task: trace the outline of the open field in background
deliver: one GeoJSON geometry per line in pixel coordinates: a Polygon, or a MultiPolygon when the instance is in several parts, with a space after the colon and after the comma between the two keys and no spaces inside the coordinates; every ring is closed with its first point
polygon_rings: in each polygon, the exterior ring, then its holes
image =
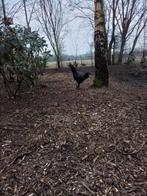
{"type": "MultiPolygon", "coordinates": [[[[91,60],[84,60],[80,61],[82,60],[78,60],[75,62],[77,62],[80,67],[82,63],[83,66],[91,66],[91,60]]],[[[74,63],[75,61],[73,60],[69,61],[63,61],[63,63],[62,67],[68,67],[69,63],[74,63]]],[[[48,65],[49,68],[57,68],[56,62],[49,62],[48,65]]],[[[93,62],[94,64],[94,59],[93,62]]]]}
{"type": "MultiPolygon", "coordinates": [[[[139,63],[138,64],[136,63],[137,64],[133,64],[127,65],[128,64],[116,65],[112,65],[108,66],[109,71],[110,75],[110,77],[112,77],[118,80],[119,81],[123,81],[127,82],[133,86],[137,84],[139,85],[146,86],[147,88],[147,64],[145,67],[143,66],[139,63]]],[[[88,60],[83,60],[81,66],[81,60],[77,61],[78,65],[78,70],[83,72],[88,70],[92,78],[92,81],[94,78],[94,72],[95,68],[94,63],[92,67],[90,63],[92,61],[88,60]],[[84,63],[84,67],[83,65],[84,63]]],[[[74,63],[74,61],[64,61],[61,70],[56,69],[59,71],[64,71],[66,70],[66,72],[70,70],[70,69],[65,69],[68,68],[68,64],[71,62],[72,63],[74,63]]],[[[57,67],[55,62],[50,62],[48,65],[49,71],[50,69],[54,69],[58,68],[57,67]]]]}
{"type": "MultiPolygon", "coordinates": [[[[78,66],[92,66],[93,65],[94,67],[94,60],[93,58],[92,63],[90,59],[87,60],[77,60],[76,61],[78,64],[78,66]]],[[[57,68],[57,66],[55,61],[51,61],[53,62],[48,62],[48,68],[57,68]]],[[[68,67],[69,62],[70,63],[74,63],[75,61],[76,60],[74,60],[69,61],[63,61],[62,66],[63,67],[68,67]]],[[[134,64],[140,64],[141,60],[141,56],[137,56],[136,55],[134,64]]],[[[123,62],[125,63],[127,60],[127,58],[124,58],[123,62]]]]}

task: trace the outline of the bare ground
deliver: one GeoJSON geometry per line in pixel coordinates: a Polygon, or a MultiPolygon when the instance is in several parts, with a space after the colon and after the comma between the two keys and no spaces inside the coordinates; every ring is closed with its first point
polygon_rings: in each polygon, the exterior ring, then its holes
{"type": "MultiPolygon", "coordinates": [[[[147,90],[145,80],[135,80],[132,76],[120,71],[116,73],[117,69],[113,67],[109,69],[111,74],[110,81],[110,85],[108,89],[95,89],[91,88],[93,75],[87,81],[81,85],[79,90],[75,90],[75,84],[70,73],[66,68],[60,71],[54,70],[48,70],[46,74],[41,78],[41,86],[39,83],[35,88],[21,92],[21,96],[14,101],[9,101],[4,97],[0,96],[0,143],[1,147],[0,156],[0,196],[85,196],[147,196],[147,90]]],[[[83,68],[84,70],[89,69],[93,73],[92,68],[83,68]]]]}

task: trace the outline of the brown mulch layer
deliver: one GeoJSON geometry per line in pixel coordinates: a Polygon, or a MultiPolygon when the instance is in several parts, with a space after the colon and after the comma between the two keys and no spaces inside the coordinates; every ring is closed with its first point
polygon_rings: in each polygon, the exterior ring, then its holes
{"type": "Polygon", "coordinates": [[[89,79],[82,84],[79,90],[75,90],[75,82],[73,81],[71,73],[65,70],[61,71],[52,70],[48,70],[46,74],[42,77],[41,82],[35,88],[24,91],[21,94],[16,100],[8,101],[5,97],[0,97],[0,164],[0,196],[85,196],[146,196],[147,192],[147,88],[129,85],[127,82],[118,82],[115,78],[110,78],[110,85],[108,89],[94,89],[90,86],[93,78],[92,74],[89,79]]]}

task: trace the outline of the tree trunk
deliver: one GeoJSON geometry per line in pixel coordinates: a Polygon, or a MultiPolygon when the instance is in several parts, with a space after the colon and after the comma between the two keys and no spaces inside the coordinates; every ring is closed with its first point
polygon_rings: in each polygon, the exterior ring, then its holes
{"type": "Polygon", "coordinates": [[[109,65],[113,64],[112,63],[112,54],[111,50],[113,49],[108,48],[107,54],[108,64],[109,65]]]}
{"type": "Polygon", "coordinates": [[[3,22],[6,26],[7,24],[7,18],[6,13],[5,4],[4,0],[2,0],[2,4],[3,16],[3,22]]]}
{"type": "Polygon", "coordinates": [[[134,51],[135,48],[138,40],[140,36],[140,35],[144,29],[145,28],[145,24],[144,24],[136,36],[133,42],[133,44],[130,52],[129,53],[128,59],[127,62],[128,64],[132,62],[129,60],[132,60],[132,58],[134,51]]]}
{"type": "Polygon", "coordinates": [[[26,24],[28,29],[30,28],[29,23],[28,15],[27,10],[26,4],[26,0],[23,0],[23,4],[25,13],[26,24]]]}
{"type": "Polygon", "coordinates": [[[107,65],[107,44],[106,34],[105,25],[104,13],[103,6],[103,0],[95,0],[95,32],[94,36],[95,50],[95,75],[94,86],[97,87],[108,86],[108,79],[109,77],[107,65]]]}
{"type": "Polygon", "coordinates": [[[121,45],[121,46],[118,58],[118,64],[122,64],[123,56],[125,46],[126,40],[125,36],[122,40],[121,45]]]}
{"type": "Polygon", "coordinates": [[[112,56],[112,65],[116,64],[115,63],[115,56],[116,56],[115,52],[116,48],[115,41],[114,39],[114,43],[112,56]]]}
{"type": "Polygon", "coordinates": [[[127,64],[132,64],[130,63],[134,62],[135,58],[134,53],[133,55],[135,47],[137,42],[136,38],[133,43],[133,45],[131,51],[129,53],[127,61],[127,64]]]}
{"type": "Polygon", "coordinates": [[[58,69],[62,67],[62,56],[59,49],[58,48],[57,52],[55,51],[56,60],[57,66],[58,69]]]}
{"type": "Polygon", "coordinates": [[[57,67],[60,68],[61,68],[61,61],[59,56],[56,57],[57,67]]]}

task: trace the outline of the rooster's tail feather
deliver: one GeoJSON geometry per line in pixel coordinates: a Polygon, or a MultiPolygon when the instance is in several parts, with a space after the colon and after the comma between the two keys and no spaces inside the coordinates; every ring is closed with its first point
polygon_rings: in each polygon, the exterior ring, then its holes
{"type": "Polygon", "coordinates": [[[89,73],[88,72],[84,74],[84,79],[87,79],[89,77],[89,73]]]}

